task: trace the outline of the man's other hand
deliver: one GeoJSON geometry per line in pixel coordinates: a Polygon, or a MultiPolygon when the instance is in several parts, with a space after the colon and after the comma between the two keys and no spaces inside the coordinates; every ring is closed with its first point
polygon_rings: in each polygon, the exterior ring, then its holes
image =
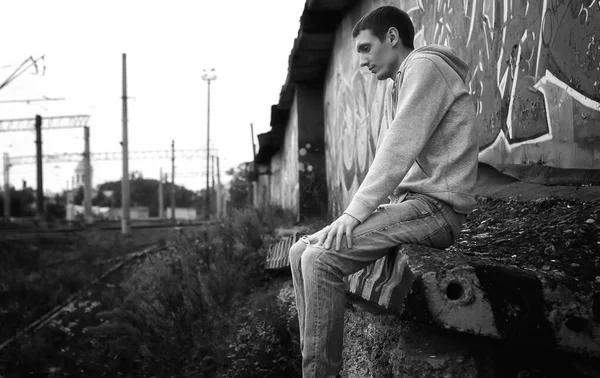
{"type": "Polygon", "coordinates": [[[345,235],[348,248],[352,249],[352,234],[354,229],[360,222],[355,218],[347,214],[342,214],[337,220],[314,235],[317,238],[318,244],[324,244],[324,249],[330,249],[335,240],[335,250],[339,251],[341,247],[342,239],[345,235]]]}

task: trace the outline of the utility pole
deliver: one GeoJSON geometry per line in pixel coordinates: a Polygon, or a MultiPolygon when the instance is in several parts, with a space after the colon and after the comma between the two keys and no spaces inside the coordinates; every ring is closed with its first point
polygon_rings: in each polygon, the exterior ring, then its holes
{"type": "Polygon", "coordinates": [[[42,117],[36,114],[35,120],[36,142],[36,155],[37,177],[36,200],[36,217],[38,221],[44,220],[44,208],[43,185],[43,175],[42,152],[42,135],[41,131],[42,123],[42,117]]]}
{"type": "Polygon", "coordinates": [[[158,214],[160,220],[164,220],[164,198],[163,177],[162,168],[161,166],[159,176],[158,197],[158,205],[159,209],[158,214]]]}
{"type": "Polygon", "coordinates": [[[217,76],[213,67],[208,74],[206,71],[202,76],[203,80],[207,81],[207,146],[207,150],[206,154],[207,162],[206,169],[207,167],[206,178],[206,191],[205,214],[205,219],[210,221],[210,189],[209,185],[210,171],[210,85],[212,80],[216,80],[217,76]]]}
{"type": "Polygon", "coordinates": [[[176,221],[175,214],[175,153],[174,140],[172,140],[172,172],[171,177],[172,181],[171,190],[171,218],[174,223],[176,221]]]}
{"type": "Polygon", "coordinates": [[[219,157],[217,154],[216,158],[217,164],[217,200],[216,204],[217,220],[220,220],[222,217],[222,208],[221,210],[222,200],[221,189],[220,170],[219,157]]]}
{"type": "Polygon", "coordinates": [[[255,160],[256,154],[256,147],[254,139],[253,123],[250,123],[251,133],[251,137],[253,152],[253,161],[255,160]]]}
{"type": "Polygon", "coordinates": [[[91,224],[93,220],[92,216],[91,201],[92,194],[91,181],[92,177],[90,155],[90,134],[89,127],[85,125],[84,130],[84,196],[84,219],[86,224],[91,224]]]}
{"type": "Polygon", "coordinates": [[[126,61],[126,54],[122,53],[122,58],[122,127],[122,206],[121,223],[122,235],[129,235],[130,231],[130,189],[129,180],[128,157],[128,123],[127,84],[126,61]]]}
{"type": "MultiPolygon", "coordinates": [[[[252,167],[252,171],[253,177],[258,177],[258,169],[256,165],[256,146],[254,140],[253,123],[250,123],[251,132],[251,136],[253,152],[252,167]]],[[[250,206],[257,206],[257,181],[249,180],[251,197],[250,200],[250,206]]]]}
{"type": "MultiPolygon", "coordinates": [[[[211,193],[215,192],[215,156],[213,155],[211,155],[211,167],[212,173],[211,171],[212,182],[211,193]]],[[[217,200],[218,202],[218,198],[217,196],[217,200]]]]}
{"type": "Polygon", "coordinates": [[[4,152],[3,155],[3,164],[4,170],[3,168],[4,184],[4,218],[6,222],[10,222],[10,183],[9,178],[10,164],[9,157],[8,153],[4,152]]]}
{"type": "Polygon", "coordinates": [[[205,220],[210,220],[210,195],[209,184],[210,170],[209,166],[210,162],[210,86],[211,80],[207,80],[207,141],[207,161],[206,184],[205,210],[205,220]]]}

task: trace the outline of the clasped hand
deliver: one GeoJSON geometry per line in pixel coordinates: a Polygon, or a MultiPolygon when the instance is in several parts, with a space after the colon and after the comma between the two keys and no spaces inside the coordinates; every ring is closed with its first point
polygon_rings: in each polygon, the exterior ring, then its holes
{"type": "Polygon", "coordinates": [[[343,214],[341,216],[328,226],[317,232],[309,236],[309,242],[317,242],[317,244],[323,244],[325,249],[330,249],[333,243],[335,242],[335,250],[339,252],[343,238],[345,235],[347,246],[350,250],[352,247],[352,234],[354,229],[360,222],[355,218],[347,214],[343,214]]]}

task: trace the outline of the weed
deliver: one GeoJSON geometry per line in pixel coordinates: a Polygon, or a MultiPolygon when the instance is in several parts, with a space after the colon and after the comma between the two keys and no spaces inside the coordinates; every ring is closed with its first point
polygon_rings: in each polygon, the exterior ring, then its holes
{"type": "Polygon", "coordinates": [[[292,356],[292,351],[297,350],[297,338],[289,331],[285,314],[277,307],[275,295],[253,294],[269,278],[264,269],[266,254],[266,240],[276,224],[280,225],[275,212],[258,212],[254,208],[234,211],[222,225],[215,225],[199,232],[182,231],[172,246],[148,257],[137,266],[121,285],[125,295],[112,300],[112,310],[98,314],[104,323],[87,329],[86,335],[97,341],[93,356],[96,360],[111,361],[118,359],[121,363],[102,366],[102,371],[88,369],[85,373],[111,375],[124,374],[191,377],[265,377],[294,376],[299,370],[299,359],[292,356]]]}

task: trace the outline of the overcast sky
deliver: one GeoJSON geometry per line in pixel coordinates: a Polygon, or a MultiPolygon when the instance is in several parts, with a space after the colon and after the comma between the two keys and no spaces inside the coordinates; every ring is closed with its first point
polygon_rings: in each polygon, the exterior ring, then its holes
{"type": "MultiPolygon", "coordinates": [[[[276,104],[287,74],[288,58],[296,36],[305,0],[247,0],[95,1],[1,0],[0,5],[0,84],[27,58],[45,56],[38,74],[31,69],[0,91],[0,119],[79,114],[90,114],[91,152],[121,151],[121,82],[122,52],[127,54],[129,110],[129,151],[154,150],[169,150],[173,138],[177,150],[206,148],[207,102],[207,84],[202,78],[203,69],[215,68],[218,78],[211,83],[211,145],[219,151],[222,172],[252,158],[251,122],[256,135],[270,130],[270,106],[276,104]],[[43,96],[67,100],[30,103],[5,103],[10,100],[39,98],[43,96]]],[[[83,152],[83,130],[75,129],[44,132],[44,153],[83,152]]],[[[0,133],[0,151],[14,156],[35,155],[34,133],[0,133]]],[[[71,179],[76,162],[44,165],[45,189],[62,190],[71,179]]],[[[170,173],[170,160],[130,160],[130,171],[139,170],[148,178],[158,178],[160,168],[170,173]]],[[[94,186],[102,182],[121,179],[121,162],[94,162],[94,186]]],[[[197,157],[177,160],[177,170],[188,175],[206,171],[205,153],[200,153],[197,157]]],[[[35,188],[35,166],[12,166],[11,184],[20,187],[22,178],[35,188]]],[[[196,191],[205,186],[205,177],[187,177],[176,181],[196,191]]]]}

